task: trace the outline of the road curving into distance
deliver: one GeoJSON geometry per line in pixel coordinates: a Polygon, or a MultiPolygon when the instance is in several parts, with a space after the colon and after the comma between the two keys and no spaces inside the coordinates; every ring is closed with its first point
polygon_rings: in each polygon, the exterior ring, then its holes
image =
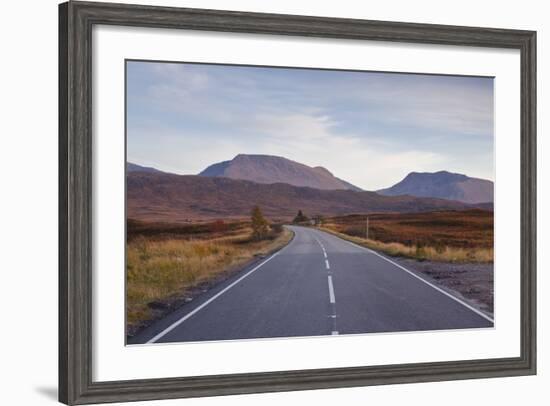
{"type": "Polygon", "coordinates": [[[316,229],[296,226],[288,226],[296,235],[288,245],[276,253],[244,269],[229,279],[129,339],[128,344],[226,340],[259,338],[309,336],[367,333],[493,327],[493,319],[444,290],[380,254],[316,229]]]}

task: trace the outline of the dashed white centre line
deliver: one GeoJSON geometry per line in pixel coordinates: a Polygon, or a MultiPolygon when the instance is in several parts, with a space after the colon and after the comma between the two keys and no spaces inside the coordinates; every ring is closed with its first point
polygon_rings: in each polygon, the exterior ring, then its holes
{"type": "Polygon", "coordinates": [[[334,290],[333,286],[332,277],[330,274],[328,277],[328,281],[329,293],[330,303],[334,304],[335,302],[335,297],[334,290]]]}
{"type": "Polygon", "coordinates": [[[332,274],[330,270],[330,265],[327,253],[325,248],[321,242],[318,238],[314,237],[314,238],[321,248],[323,252],[323,254],[325,261],[326,268],[328,271],[328,276],[327,274],[328,279],[329,297],[330,302],[332,306],[332,313],[329,317],[333,319],[333,324],[332,328],[331,335],[339,335],[339,331],[336,330],[335,320],[337,316],[336,317],[335,310],[335,296],[333,283],[332,278],[332,274]]]}

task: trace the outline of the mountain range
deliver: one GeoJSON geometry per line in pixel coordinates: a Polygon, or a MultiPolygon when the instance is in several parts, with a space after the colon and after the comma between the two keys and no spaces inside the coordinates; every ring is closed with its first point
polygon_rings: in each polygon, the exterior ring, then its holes
{"type": "Polygon", "coordinates": [[[387,189],[378,190],[377,193],[388,196],[407,195],[422,197],[433,197],[459,201],[472,204],[493,202],[494,194],[494,185],[492,181],[476,178],[469,177],[465,175],[443,171],[432,173],[424,173],[412,172],[407,175],[403,180],[387,189]]]}
{"type": "Polygon", "coordinates": [[[295,186],[301,186],[314,188],[324,190],[350,190],[361,191],[361,189],[336,177],[329,171],[325,168],[320,166],[312,167],[282,157],[267,155],[253,155],[239,154],[231,160],[215,163],[199,173],[199,176],[216,177],[224,177],[233,179],[246,180],[258,183],[268,184],[279,183],[286,183],[295,186]]]}
{"type": "Polygon", "coordinates": [[[249,155],[239,154],[234,159],[211,165],[197,175],[178,175],[131,163],[127,163],[127,217],[148,221],[182,222],[220,218],[238,218],[248,216],[253,205],[260,205],[264,213],[272,219],[286,220],[292,218],[299,209],[311,213],[325,216],[372,212],[416,212],[438,210],[463,210],[473,208],[492,209],[493,182],[444,171],[433,173],[411,173],[395,186],[375,192],[365,191],[336,177],[324,167],[312,167],[280,157],[264,155],[249,155]]]}
{"type": "Polygon", "coordinates": [[[310,215],[316,214],[328,216],[372,212],[416,212],[438,210],[463,210],[475,207],[464,203],[450,200],[409,196],[384,196],[374,192],[346,190],[326,190],[295,186],[285,183],[266,184],[223,177],[209,177],[193,175],[180,175],[139,171],[127,173],[127,213],[129,218],[147,221],[182,222],[221,218],[225,219],[249,217],[252,206],[259,205],[266,216],[273,220],[288,220],[294,217],[300,209],[310,215]]]}

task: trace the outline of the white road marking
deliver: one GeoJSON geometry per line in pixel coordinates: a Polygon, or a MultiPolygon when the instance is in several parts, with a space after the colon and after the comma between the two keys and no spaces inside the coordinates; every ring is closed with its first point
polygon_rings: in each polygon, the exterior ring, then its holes
{"type": "Polygon", "coordinates": [[[314,236],[314,238],[320,246],[323,252],[323,255],[325,259],[325,261],[327,265],[327,269],[330,269],[330,267],[328,263],[328,258],[327,253],[325,248],[321,242],[318,238],[314,236]]]}
{"type": "Polygon", "coordinates": [[[321,247],[324,252],[325,250],[325,249],[323,245],[320,240],[316,237],[315,236],[313,237],[320,246],[321,247]]]}
{"type": "MultiPolygon", "coordinates": [[[[320,246],[323,252],[323,253],[325,260],[326,269],[329,270],[328,273],[328,281],[329,295],[329,299],[331,304],[335,304],[335,297],[333,284],[332,279],[332,275],[330,271],[330,266],[325,248],[318,238],[314,236],[314,238],[320,246]]],[[[339,335],[338,331],[335,331],[335,330],[330,333],[333,335],[339,335]]],[[[337,316],[335,314],[328,316],[334,320],[337,316]]]]}
{"type": "Polygon", "coordinates": [[[195,309],[178,320],[161,332],[148,341],[147,340],[147,344],[155,343],[159,339],[168,333],[173,330],[186,320],[198,312],[219,297],[265,264],[278,255],[282,251],[279,251],[261,263],[232,283],[212,297],[196,308],[195,309]]]}
{"type": "Polygon", "coordinates": [[[330,303],[334,304],[335,302],[335,298],[334,289],[333,287],[332,276],[329,275],[328,277],[328,281],[329,293],[330,303]]]}
{"type": "Polygon", "coordinates": [[[356,247],[360,248],[369,252],[383,259],[409,274],[424,283],[431,287],[455,301],[461,304],[472,311],[490,322],[494,323],[494,319],[472,306],[451,294],[428,281],[417,275],[413,272],[391,260],[375,251],[346,240],[342,240],[356,247]]]}

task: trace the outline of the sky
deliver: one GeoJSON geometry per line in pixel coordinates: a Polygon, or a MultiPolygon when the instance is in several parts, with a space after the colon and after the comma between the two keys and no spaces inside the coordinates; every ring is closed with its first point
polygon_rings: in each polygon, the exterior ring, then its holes
{"type": "Polygon", "coordinates": [[[287,68],[277,68],[203,64],[127,61],[127,161],[179,174],[197,174],[211,164],[232,159],[239,154],[263,154],[281,156],[311,166],[324,166],[336,176],[366,190],[374,190],[391,186],[411,172],[432,172],[443,170],[494,180],[493,78],[491,78],[287,68]]]}

